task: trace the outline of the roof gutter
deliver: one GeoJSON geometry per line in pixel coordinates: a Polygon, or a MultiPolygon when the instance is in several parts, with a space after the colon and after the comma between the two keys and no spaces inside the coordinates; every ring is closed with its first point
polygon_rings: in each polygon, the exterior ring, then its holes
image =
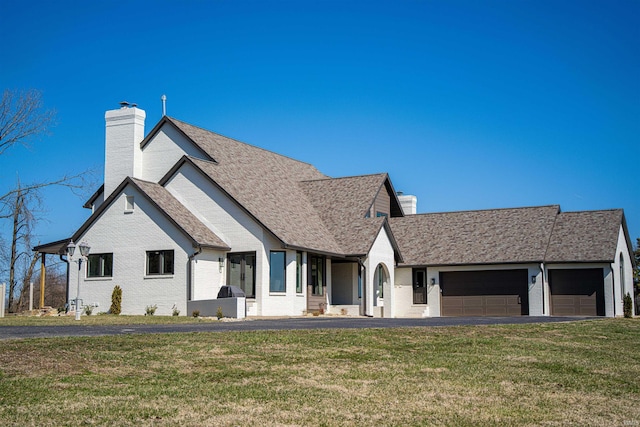
{"type": "Polygon", "coordinates": [[[282,242],[282,248],[285,249],[308,252],[324,256],[339,258],[346,258],[345,254],[341,254],[329,252],[308,248],[292,245],[282,242]]]}

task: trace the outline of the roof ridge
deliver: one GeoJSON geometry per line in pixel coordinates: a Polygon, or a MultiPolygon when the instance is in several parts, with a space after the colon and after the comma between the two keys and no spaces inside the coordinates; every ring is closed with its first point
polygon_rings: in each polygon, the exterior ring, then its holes
{"type": "Polygon", "coordinates": [[[622,212],[625,210],[622,208],[611,208],[609,209],[602,209],[588,210],[568,211],[562,211],[561,214],[567,214],[582,213],[586,213],[607,212],[622,212]]]}
{"type": "Polygon", "coordinates": [[[151,184],[158,185],[164,188],[165,187],[157,182],[146,180],[139,178],[133,177],[129,177],[131,180],[140,182],[147,183],[151,184]]]}
{"type": "Polygon", "coordinates": [[[462,210],[454,211],[432,212],[426,212],[409,215],[406,215],[404,218],[419,216],[430,215],[444,215],[458,213],[484,212],[497,211],[518,210],[533,209],[550,208],[552,207],[560,209],[560,205],[555,204],[551,205],[529,206],[515,207],[499,208],[477,209],[462,210]]]}
{"type": "Polygon", "coordinates": [[[382,173],[377,173],[358,175],[338,177],[329,177],[318,179],[308,180],[304,180],[298,182],[302,183],[311,182],[328,181],[330,180],[333,181],[347,179],[362,178],[366,177],[379,176],[388,176],[388,173],[384,172],[380,172],[382,173]]]}

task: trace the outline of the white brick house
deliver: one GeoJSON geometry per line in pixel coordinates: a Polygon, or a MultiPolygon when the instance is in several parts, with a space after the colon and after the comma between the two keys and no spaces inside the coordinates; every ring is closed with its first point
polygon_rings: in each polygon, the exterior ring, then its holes
{"type": "Polygon", "coordinates": [[[75,300],[79,273],[82,304],[98,304],[98,311],[107,311],[115,284],[123,289],[122,313],[143,314],[147,305],[158,305],[157,314],[169,315],[176,309],[186,316],[194,306],[212,305],[222,285],[234,285],[243,289],[247,297],[246,309],[249,316],[293,316],[316,311],[390,317],[419,317],[449,315],[622,315],[622,296],[628,292],[633,296],[631,247],[622,210],[563,213],[557,206],[415,215],[415,197],[397,195],[387,174],[329,178],[310,165],[255,147],[165,116],[145,137],[144,132],[145,112],[137,108],[126,106],[106,113],[106,147],[104,184],[85,205],[93,213],[71,238],[35,248],[43,253],[63,253],[69,241],[90,243],[91,254],[81,270],[69,268],[68,301],[75,300]]]}

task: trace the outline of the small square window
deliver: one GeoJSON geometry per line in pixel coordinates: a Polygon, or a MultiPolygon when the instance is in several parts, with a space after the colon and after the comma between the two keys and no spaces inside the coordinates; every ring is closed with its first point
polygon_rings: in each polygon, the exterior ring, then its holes
{"type": "Polygon", "coordinates": [[[166,250],[162,251],[147,251],[147,262],[146,275],[170,275],[174,273],[174,250],[166,250]]]}
{"type": "Polygon", "coordinates": [[[87,277],[112,277],[113,265],[113,253],[106,253],[104,254],[91,254],[88,256],[87,267],[87,277]]]}

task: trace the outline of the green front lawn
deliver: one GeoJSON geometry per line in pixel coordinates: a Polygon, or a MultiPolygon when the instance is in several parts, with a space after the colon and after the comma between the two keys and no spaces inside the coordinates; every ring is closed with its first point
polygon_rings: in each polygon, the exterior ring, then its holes
{"type": "Polygon", "coordinates": [[[53,326],[76,325],[126,325],[151,324],[199,323],[209,321],[215,321],[218,319],[212,318],[195,318],[191,316],[165,316],[155,315],[151,316],[135,315],[92,315],[90,316],[82,315],[80,320],[76,321],[74,315],[50,316],[37,317],[35,316],[19,316],[11,315],[0,319],[0,327],[5,326],[53,326]]]}
{"type": "Polygon", "coordinates": [[[391,426],[538,425],[555,426],[578,425],[640,425],[640,319],[606,319],[594,321],[525,325],[348,330],[192,333],[0,341],[0,425],[85,425],[176,426],[387,425],[391,426]]]}

